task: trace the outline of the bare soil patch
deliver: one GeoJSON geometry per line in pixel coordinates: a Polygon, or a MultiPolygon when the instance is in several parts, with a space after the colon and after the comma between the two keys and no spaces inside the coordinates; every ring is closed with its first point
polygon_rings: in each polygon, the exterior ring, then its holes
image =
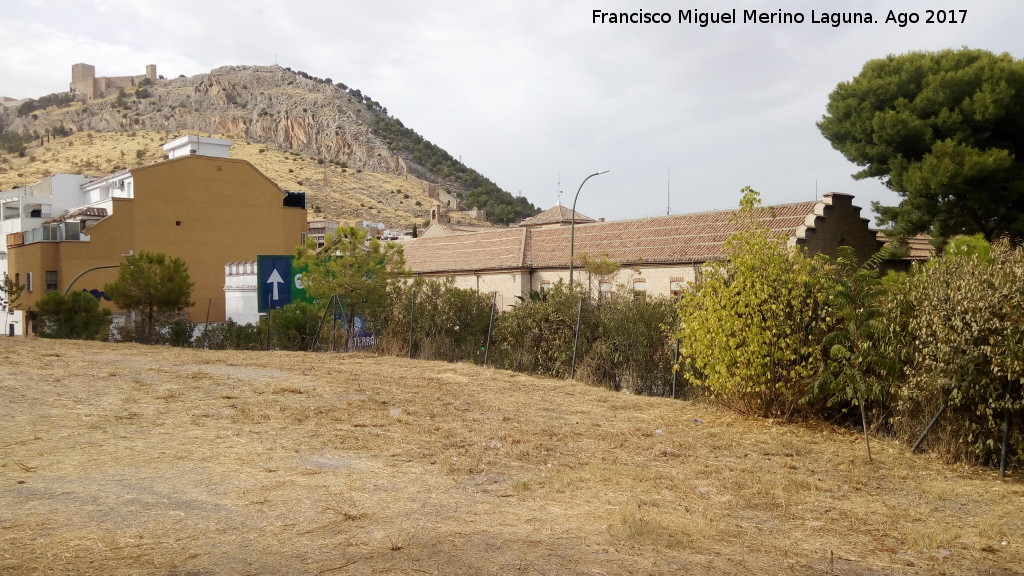
{"type": "Polygon", "coordinates": [[[0,337],[0,573],[111,575],[308,574],[1019,574],[1024,566],[1024,488],[1017,479],[999,481],[993,471],[945,465],[929,455],[910,455],[902,445],[876,440],[873,464],[868,464],[857,431],[788,425],[744,418],[702,403],[628,396],[579,384],[472,366],[350,354],[224,352],[0,337]]]}

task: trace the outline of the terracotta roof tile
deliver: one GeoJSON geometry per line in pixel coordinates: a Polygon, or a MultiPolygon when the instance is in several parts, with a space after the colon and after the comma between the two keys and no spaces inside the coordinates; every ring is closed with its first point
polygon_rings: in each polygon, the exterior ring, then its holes
{"type": "Polygon", "coordinates": [[[526,229],[501,229],[499,230],[414,239],[406,243],[404,249],[407,264],[413,272],[422,273],[451,272],[466,270],[513,269],[522,267],[526,229]]]}
{"type": "MultiPolygon", "coordinates": [[[[932,238],[926,234],[919,234],[905,239],[907,247],[907,254],[901,259],[922,261],[927,260],[935,256],[935,249],[931,242],[932,238]]],[[[878,240],[887,244],[891,241],[884,231],[878,231],[877,236],[878,240]]]]}
{"type": "MultiPolygon", "coordinates": [[[[560,223],[571,224],[573,217],[573,210],[559,204],[522,221],[519,225],[522,227],[529,227],[560,223]]],[[[575,220],[577,224],[595,222],[595,220],[576,211],[575,220]]]]}
{"type": "MultiPolygon", "coordinates": [[[[742,227],[731,221],[737,209],[620,221],[576,224],[574,254],[588,253],[597,257],[607,257],[621,264],[649,263],[680,263],[703,262],[723,257],[723,247],[727,238],[742,227]]],[[[572,228],[566,226],[544,228],[520,228],[413,240],[406,245],[406,259],[411,271],[418,273],[430,273],[481,270],[559,267],[568,267],[572,228]]],[[[764,208],[762,220],[769,228],[784,237],[795,237],[799,227],[814,221],[814,214],[821,214],[821,203],[812,201],[764,208]]]]}

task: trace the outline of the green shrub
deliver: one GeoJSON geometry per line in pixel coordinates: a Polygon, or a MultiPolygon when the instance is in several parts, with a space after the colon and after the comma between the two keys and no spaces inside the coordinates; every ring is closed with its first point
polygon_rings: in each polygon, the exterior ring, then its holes
{"type": "Polygon", "coordinates": [[[283,307],[272,310],[270,314],[271,336],[272,347],[276,349],[302,351],[309,350],[317,333],[323,311],[316,308],[304,302],[293,302],[283,307]]]}
{"type": "MultiPolygon", "coordinates": [[[[993,465],[999,460],[1004,422],[1009,415],[1014,435],[1020,437],[1024,396],[1024,251],[1002,242],[992,246],[990,260],[986,261],[983,251],[952,247],[942,256],[914,270],[908,282],[908,297],[914,308],[907,325],[910,346],[906,381],[897,389],[896,429],[909,437],[922,430],[940,406],[947,406],[932,441],[948,458],[993,465]]],[[[1017,442],[1017,450],[1010,456],[1019,461],[1024,452],[1017,442]]]]}
{"type": "Polygon", "coordinates": [[[813,386],[822,363],[821,342],[832,327],[827,295],[831,268],[825,259],[808,257],[800,250],[787,247],[787,239],[776,236],[761,224],[762,209],[757,193],[747,188],[737,216],[743,228],[726,242],[727,260],[706,265],[679,304],[680,329],[677,334],[685,367],[683,373],[687,380],[738,411],[772,417],[787,417],[812,399],[813,386]]]}
{"type": "Polygon", "coordinates": [[[899,370],[893,346],[895,342],[885,316],[885,287],[878,275],[877,266],[887,255],[881,251],[863,265],[858,265],[857,253],[850,246],[841,246],[829,299],[836,321],[833,331],[823,339],[826,366],[817,382],[817,393],[828,406],[840,406],[844,413],[849,405],[858,407],[869,462],[871,458],[869,436],[868,405],[876,406],[888,400],[891,385],[899,370]]]}
{"type": "Polygon", "coordinates": [[[584,381],[618,390],[647,395],[667,395],[671,393],[673,356],[672,334],[676,326],[675,302],[667,298],[657,298],[622,287],[616,296],[598,305],[595,310],[597,331],[578,367],[579,378],[584,381]]]}
{"type": "Polygon", "coordinates": [[[373,320],[373,331],[378,337],[378,349],[384,353],[404,355],[409,354],[410,324],[410,311],[412,315],[412,344],[414,357],[434,360],[482,362],[492,302],[491,296],[471,290],[455,288],[453,278],[441,279],[418,279],[408,284],[396,287],[389,291],[387,304],[373,320]]]}
{"type": "Polygon", "coordinates": [[[208,349],[229,350],[257,350],[262,348],[261,333],[258,325],[251,325],[239,324],[230,319],[226,322],[209,325],[200,337],[200,345],[208,349]]]}
{"type": "Polygon", "coordinates": [[[584,303],[580,320],[580,337],[577,359],[585,357],[592,342],[592,335],[597,333],[597,315],[595,309],[586,302],[586,297],[579,286],[571,291],[566,283],[559,282],[549,289],[539,293],[535,292],[501,315],[496,322],[493,339],[499,351],[499,364],[509,369],[558,377],[570,377],[574,338],[581,299],[584,303]]]}
{"type": "Polygon", "coordinates": [[[38,330],[41,337],[92,340],[102,340],[107,338],[111,322],[111,314],[109,310],[100,308],[97,299],[88,292],[71,292],[66,296],[56,291],[50,291],[38,302],[38,330]]]}

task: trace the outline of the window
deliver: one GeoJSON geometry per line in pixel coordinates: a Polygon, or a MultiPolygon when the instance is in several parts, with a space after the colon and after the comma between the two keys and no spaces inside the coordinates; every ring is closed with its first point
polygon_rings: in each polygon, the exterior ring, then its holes
{"type": "Polygon", "coordinates": [[[647,283],[645,279],[637,279],[633,281],[633,290],[640,292],[646,292],[647,288],[647,283]]]}
{"type": "MultiPolygon", "coordinates": [[[[300,241],[299,245],[301,246],[305,246],[307,238],[307,233],[300,233],[300,241]]],[[[318,246],[322,246],[323,244],[318,238],[318,246]]]]}
{"type": "Polygon", "coordinates": [[[27,293],[28,292],[32,292],[33,290],[32,273],[27,271],[26,276],[26,280],[25,285],[27,293]]]}
{"type": "Polygon", "coordinates": [[[678,279],[670,279],[670,293],[673,298],[678,300],[680,298],[685,287],[685,281],[678,279]]]}
{"type": "Polygon", "coordinates": [[[58,275],[57,271],[51,270],[45,272],[45,289],[48,291],[56,291],[58,288],[57,284],[58,282],[58,275]]]}

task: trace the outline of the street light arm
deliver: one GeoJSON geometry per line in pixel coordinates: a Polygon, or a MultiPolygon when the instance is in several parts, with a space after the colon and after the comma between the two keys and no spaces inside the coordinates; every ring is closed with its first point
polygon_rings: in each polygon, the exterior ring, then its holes
{"type": "Polygon", "coordinates": [[[571,212],[571,233],[570,250],[569,273],[569,286],[571,291],[573,285],[574,255],[574,232],[576,217],[576,205],[580,191],[581,191],[584,184],[592,177],[604,174],[610,171],[606,169],[591,174],[582,181],[574,197],[574,200],[571,212]]]}
{"type": "Polygon", "coordinates": [[[75,282],[83,276],[88,273],[95,270],[104,269],[117,268],[121,265],[117,264],[112,265],[104,265],[92,267],[87,269],[83,271],[74,278],[73,278],[64,291],[63,296],[67,296],[75,282]]]}
{"type": "Polygon", "coordinates": [[[575,195],[572,210],[572,221],[575,222],[575,209],[579,194],[582,189],[583,185],[591,178],[595,176],[601,175],[609,172],[609,170],[605,170],[599,171],[589,175],[582,181],[575,195]]]}

